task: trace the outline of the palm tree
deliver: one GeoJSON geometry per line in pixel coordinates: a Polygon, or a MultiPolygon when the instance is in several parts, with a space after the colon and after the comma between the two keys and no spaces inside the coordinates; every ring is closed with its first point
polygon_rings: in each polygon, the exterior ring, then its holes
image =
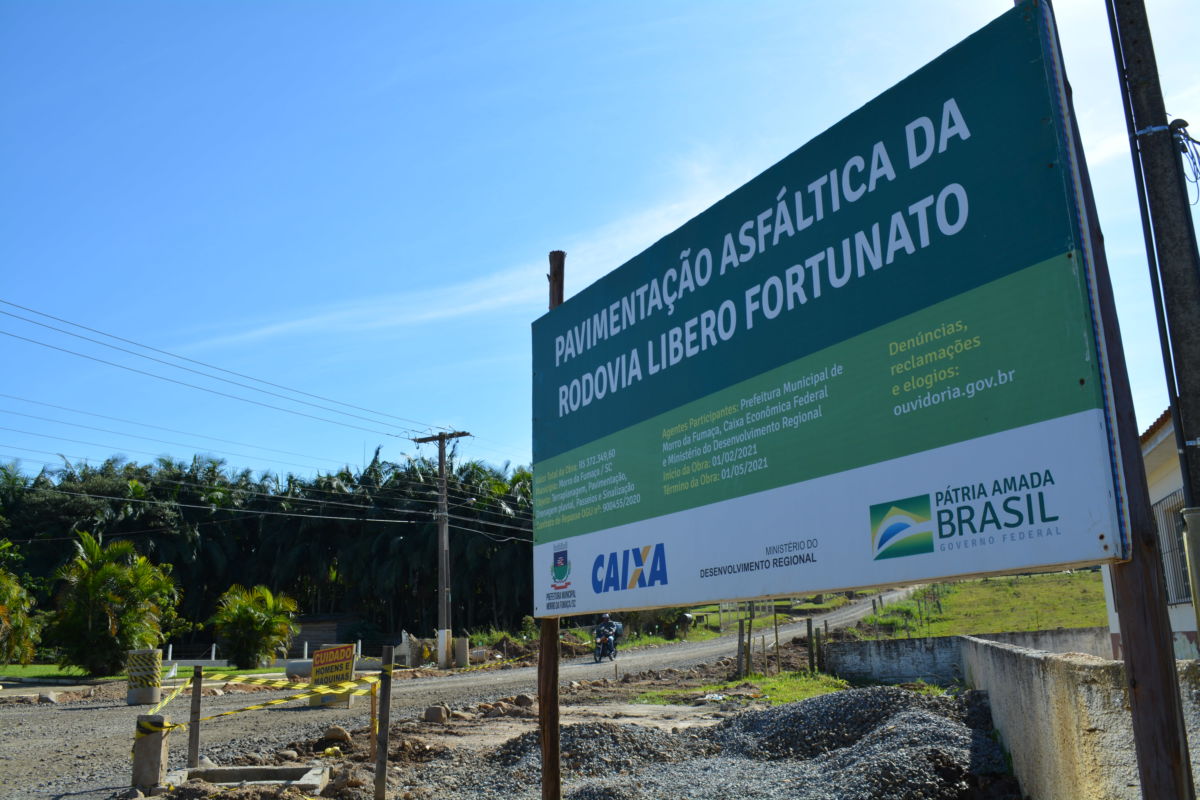
{"type": "Polygon", "coordinates": [[[262,584],[250,589],[234,584],[222,595],[217,611],[209,621],[214,626],[222,648],[239,669],[255,668],[262,657],[285,654],[293,636],[300,628],[293,620],[298,606],[293,599],[281,593],[276,594],[262,584]]]}
{"type": "Polygon", "coordinates": [[[120,670],[127,651],[155,646],[163,641],[161,625],[164,616],[172,614],[178,601],[178,592],[170,575],[170,565],[156,566],[138,554],[130,541],[115,541],[105,546],[87,532],[80,531],[74,558],[58,570],[55,577],[63,582],[59,594],[59,607],[48,631],[61,650],[60,664],[81,668],[90,675],[115,674],[120,670]]]}
{"type": "MultiPolygon", "coordinates": [[[[33,601],[12,572],[0,566],[0,666],[6,666],[12,663],[27,664],[32,661],[39,637],[37,624],[31,614],[33,601]]],[[[11,544],[5,540],[0,542],[0,550],[11,544]]]]}

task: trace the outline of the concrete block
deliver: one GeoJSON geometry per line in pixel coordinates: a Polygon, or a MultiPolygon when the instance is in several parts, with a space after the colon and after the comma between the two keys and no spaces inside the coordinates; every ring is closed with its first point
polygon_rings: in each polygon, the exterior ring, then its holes
{"type": "Polygon", "coordinates": [[[460,668],[468,666],[469,662],[469,638],[465,637],[457,637],[453,639],[453,660],[455,668],[460,668]]]}
{"type": "Polygon", "coordinates": [[[138,715],[137,720],[137,735],[133,744],[132,787],[148,791],[165,783],[168,759],[168,739],[165,728],[169,720],[161,715],[138,715]]]}
{"type": "Polygon", "coordinates": [[[306,795],[317,796],[324,790],[329,780],[329,768],[325,766],[305,766],[253,766],[202,768],[194,768],[173,772],[166,778],[170,784],[178,786],[190,780],[197,779],[214,785],[227,787],[256,785],[293,787],[306,795]]]}

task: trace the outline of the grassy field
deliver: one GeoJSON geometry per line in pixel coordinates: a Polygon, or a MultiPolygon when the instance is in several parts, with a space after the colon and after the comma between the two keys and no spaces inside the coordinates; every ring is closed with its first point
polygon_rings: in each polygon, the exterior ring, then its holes
{"type": "MultiPolygon", "coordinates": [[[[0,676],[12,678],[33,679],[58,678],[97,680],[125,679],[125,674],[91,677],[84,676],[79,670],[64,670],[56,665],[32,664],[27,666],[18,665],[0,666],[0,676]]],[[[285,662],[281,661],[275,666],[245,670],[206,668],[205,673],[228,675],[233,673],[238,675],[284,673],[285,662]]],[[[192,667],[179,667],[177,677],[189,677],[192,673],[192,667]]],[[[163,668],[163,676],[167,674],[169,668],[163,668]]]]}
{"type": "Polygon", "coordinates": [[[881,613],[867,617],[857,629],[862,638],[893,638],[909,636],[938,636],[1101,626],[1108,625],[1101,575],[1098,571],[1075,571],[970,580],[928,587],[911,600],[886,607],[881,613]]]}
{"type": "Polygon", "coordinates": [[[849,688],[849,684],[841,679],[819,673],[811,675],[806,672],[785,672],[778,675],[752,674],[745,678],[696,688],[654,691],[644,693],[635,698],[635,702],[651,704],[688,704],[698,695],[718,695],[749,700],[760,700],[774,705],[796,701],[849,688]]]}

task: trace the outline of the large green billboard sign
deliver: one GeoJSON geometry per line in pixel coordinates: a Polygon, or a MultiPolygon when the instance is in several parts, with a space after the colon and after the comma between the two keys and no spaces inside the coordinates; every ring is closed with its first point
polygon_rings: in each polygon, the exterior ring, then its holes
{"type": "Polygon", "coordinates": [[[895,583],[938,577],[1100,561],[1124,555],[1103,373],[1092,312],[1092,277],[1052,22],[1044,6],[1018,6],[533,324],[535,612],[547,616],[895,583]]]}

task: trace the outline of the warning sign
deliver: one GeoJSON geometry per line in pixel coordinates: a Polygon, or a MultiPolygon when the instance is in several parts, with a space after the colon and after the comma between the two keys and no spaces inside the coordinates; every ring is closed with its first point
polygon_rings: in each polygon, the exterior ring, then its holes
{"type": "MultiPolygon", "coordinates": [[[[311,678],[311,683],[317,685],[336,684],[352,680],[355,657],[355,645],[345,644],[316,650],[313,655],[311,678]]],[[[351,695],[347,694],[324,694],[310,698],[310,705],[317,706],[330,705],[343,701],[350,707],[351,695]]]]}

